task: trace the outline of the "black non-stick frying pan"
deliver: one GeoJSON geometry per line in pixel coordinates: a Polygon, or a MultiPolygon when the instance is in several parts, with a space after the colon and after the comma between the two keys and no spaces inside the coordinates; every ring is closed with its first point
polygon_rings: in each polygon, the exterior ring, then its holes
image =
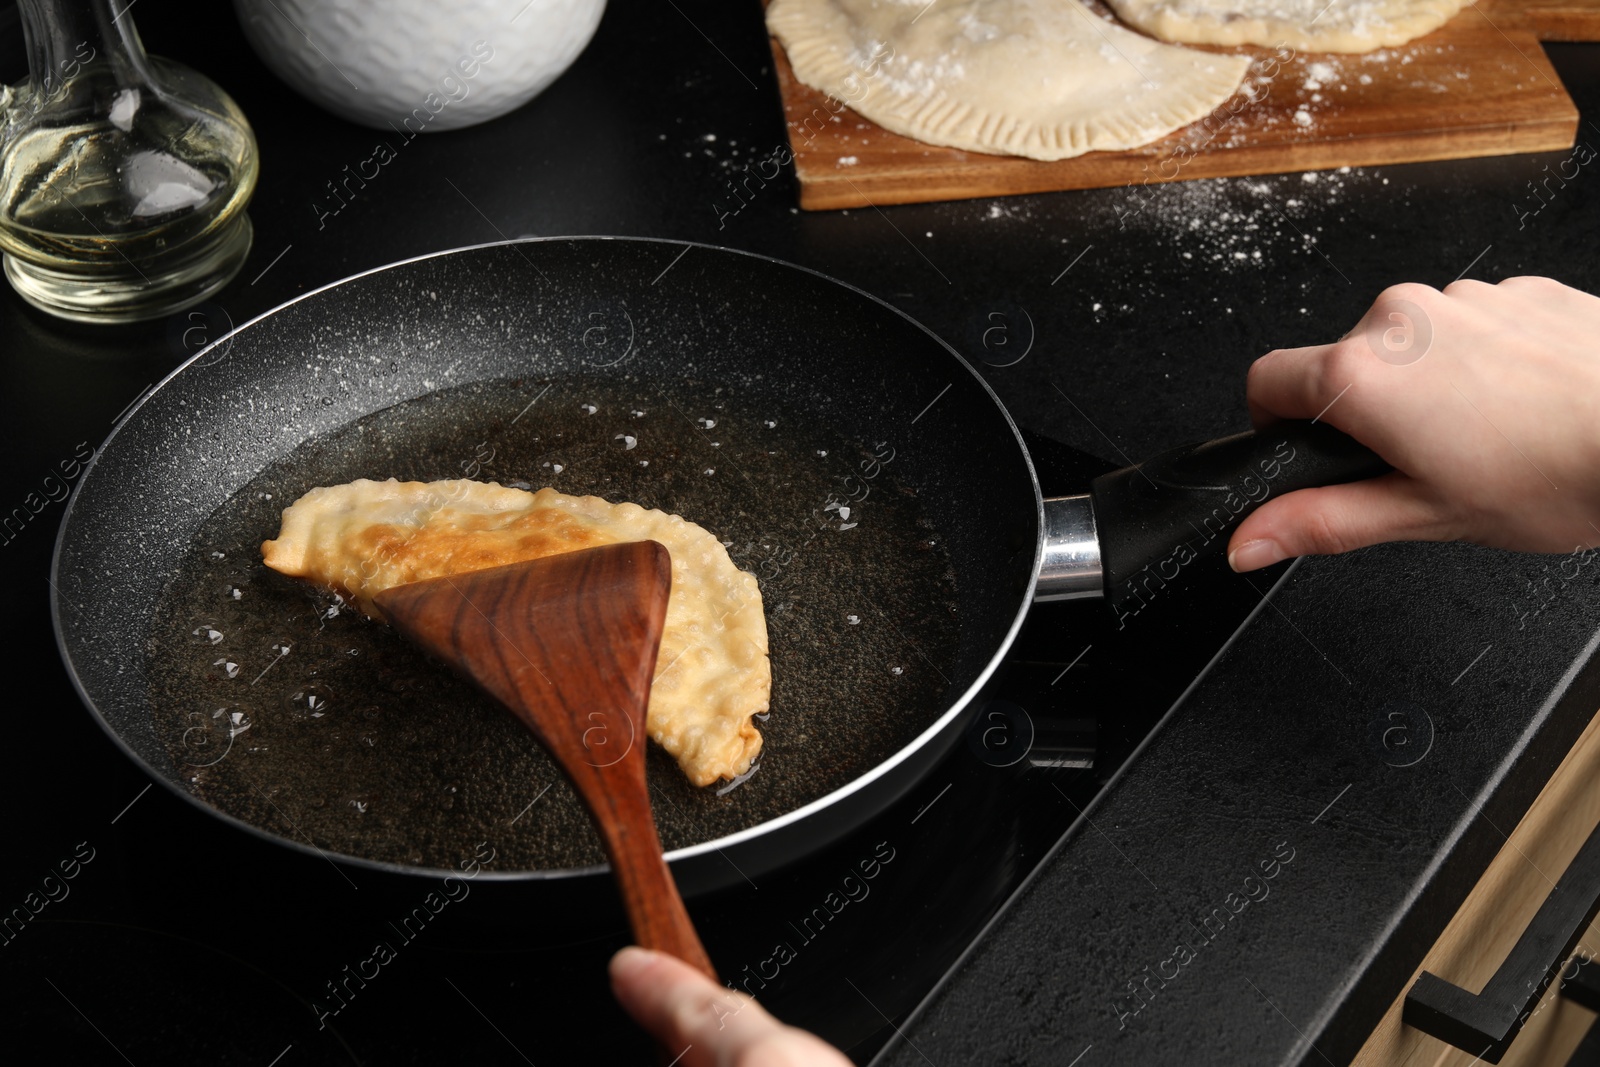
{"type": "Polygon", "coordinates": [[[174,792],[257,835],[356,863],[437,876],[494,847],[494,877],[530,879],[595,875],[604,861],[576,798],[520,725],[378,626],[328,595],[263,569],[258,542],[276,534],[279,510],[312,486],[359,478],[475,478],[630,501],[684,515],[713,531],[762,583],[775,683],[759,771],[729,788],[694,789],[652,745],[650,777],[656,815],[679,882],[691,893],[790,862],[863,822],[914,785],[958,737],[1034,599],[1107,594],[1119,612],[1136,611],[1268,495],[1377,473],[1376,457],[1324,427],[1293,426],[1182,451],[1101,479],[1087,496],[1044,501],[1015,426],[981,378],[947,345],[888,304],[816,273],[753,255],[667,241],[594,238],[534,240],[473,247],[395,264],[311,293],[245,325],[187,362],[122,419],[85,474],[64,518],[54,565],[54,615],[62,652],[86,702],[119,745],[174,792]]]}

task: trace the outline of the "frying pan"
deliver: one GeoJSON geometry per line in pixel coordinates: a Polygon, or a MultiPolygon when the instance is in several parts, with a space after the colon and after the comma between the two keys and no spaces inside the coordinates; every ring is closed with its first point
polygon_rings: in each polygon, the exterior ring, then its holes
{"type": "Polygon", "coordinates": [[[276,534],[278,511],[310,486],[360,477],[492,479],[661,507],[706,525],[761,582],[772,642],[773,699],[759,771],[733,789],[693,789],[653,744],[649,772],[656,814],[676,877],[688,895],[759,875],[836,839],[895,801],[942,758],[968,723],[1034,599],[1105,595],[1126,618],[1270,494],[1376,474],[1381,462],[1326,426],[1290,426],[1175,452],[1103,478],[1084,496],[1044,500],[1017,429],[984,380],[950,347],[899,311],[859,290],[792,264],[709,246],[645,239],[557,238],[473,246],[394,264],[309,293],[238,328],[175,371],[121,420],[84,474],[64,517],[53,565],[53,615],[61,651],[84,701],[117,744],[168,789],[254,835],[351,864],[437,877],[494,854],[486,877],[527,881],[595,877],[605,865],[575,797],[520,727],[386,632],[323,595],[263,569],[255,546],[276,534]]]}

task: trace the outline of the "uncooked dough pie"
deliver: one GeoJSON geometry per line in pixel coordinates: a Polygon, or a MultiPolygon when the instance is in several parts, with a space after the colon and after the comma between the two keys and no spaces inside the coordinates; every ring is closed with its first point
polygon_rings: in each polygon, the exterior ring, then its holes
{"type": "Polygon", "coordinates": [[[612,504],[598,497],[573,497],[545,488],[535,493],[474,481],[405,482],[360,480],[342,485],[312,489],[283,511],[280,535],[261,546],[266,565],[285,574],[309,579],[347,596],[368,616],[383,617],[371,600],[376,593],[398,585],[613,543],[655,540],[667,547],[672,560],[672,584],[647,714],[647,733],[675,758],[690,780],[701,786],[747,773],[763,742],[752,720],[768,708],[771,683],[765,618],[756,577],[736,568],[722,545],[710,532],[680,517],[629,503],[612,504]]]}
{"type": "Polygon", "coordinates": [[[1402,44],[1441,26],[1460,10],[1464,0],[1107,0],[1117,14],[1131,24],[1164,40],[1198,44],[1288,46],[1301,51],[1359,53],[1402,44]]]}
{"type": "Polygon", "coordinates": [[[775,0],[766,10],[769,29],[783,44],[796,77],[891,131],[926,142],[969,150],[1056,160],[1095,150],[1124,149],[1146,144],[1205,116],[1236,92],[1251,61],[1247,57],[1206,53],[1163,44],[1097,16],[1075,0],[775,0]]]}

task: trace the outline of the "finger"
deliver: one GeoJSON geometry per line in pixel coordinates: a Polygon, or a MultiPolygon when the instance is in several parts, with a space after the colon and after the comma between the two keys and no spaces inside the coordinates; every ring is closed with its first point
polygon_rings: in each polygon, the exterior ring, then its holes
{"type": "MultiPolygon", "coordinates": [[[[1333,344],[1270,352],[1250,367],[1247,383],[1247,398],[1253,421],[1258,427],[1283,418],[1323,420],[1351,433],[1352,406],[1334,407],[1347,391],[1383,366],[1404,367],[1421,361],[1433,344],[1433,321],[1428,309],[1436,309],[1444,298],[1436,289],[1416,283],[1403,283],[1385,288],[1349,333],[1333,344]]],[[[1476,294],[1477,288],[1493,289],[1473,282],[1467,290],[1476,294]]]]}
{"type": "Polygon", "coordinates": [[[1247,375],[1246,397],[1253,425],[1260,428],[1284,419],[1314,419],[1337,394],[1322,396],[1323,365],[1334,345],[1319,345],[1292,349],[1275,350],[1255,361],[1247,375]]]}
{"type": "Polygon", "coordinates": [[[1560,309],[1576,315],[1593,315],[1600,311],[1600,297],[1565,285],[1551,278],[1539,276],[1514,276],[1503,279],[1492,288],[1503,293],[1529,297],[1537,300],[1543,308],[1553,310],[1560,309]]]}
{"type": "Polygon", "coordinates": [[[749,998],[714,983],[688,965],[664,954],[631,946],[620,951],[611,961],[610,974],[614,995],[635,1021],[674,1054],[689,1048],[682,1060],[683,1064],[716,1063],[716,1049],[732,1040],[748,1041],[778,1023],[749,998]]]}
{"type": "Polygon", "coordinates": [[[848,1067],[849,1061],[817,1037],[778,1022],[749,996],[716,984],[685,963],[664,954],[629,946],[613,957],[610,968],[613,991],[626,1011],[673,1055],[679,1055],[681,1067],[720,1067],[737,1064],[753,1067],[848,1067]]]}
{"type": "Polygon", "coordinates": [[[1381,477],[1347,484],[1296,491],[1265,503],[1242,522],[1229,541],[1229,565],[1238,572],[1254,570],[1294,556],[1333,554],[1387,541],[1404,540],[1451,540],[1459,535],[1447,510],[1415,481],[1397,471],[1381,477]]]}

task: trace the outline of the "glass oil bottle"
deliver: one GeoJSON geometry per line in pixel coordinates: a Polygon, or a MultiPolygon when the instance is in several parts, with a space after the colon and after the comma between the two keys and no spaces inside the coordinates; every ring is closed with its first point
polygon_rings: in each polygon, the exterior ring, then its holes
{"type": "Polygon", "coordinates": [[[205,299],[232,279],[248,255],[253,234],[245,208],[256,183],[258,165],[255,138],[242,112],[216,84],[190,68],[146,55],[129,13],[130,0],[19,0],[30,70],[28,81],[0,89],[0,243],[6,277],[23,299],[51,314],[83,322],[126,322],[160,317],[205,299]]]}

